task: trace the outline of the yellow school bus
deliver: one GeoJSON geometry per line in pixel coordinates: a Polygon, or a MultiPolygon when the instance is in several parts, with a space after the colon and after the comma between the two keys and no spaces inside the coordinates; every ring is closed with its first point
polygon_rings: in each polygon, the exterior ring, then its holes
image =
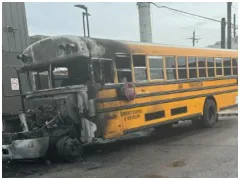
{"type": "Polygon", "coordinates": [[[110,138],[123,135],[123,134],[149,127],[153,127],[168,124],[170,125],[180,120],[191,119],[198,124],[208,127],[213,127],[217,119],[217,112],[237,105],[237,96],[238,92],[237,77],[237,60],[238,52],[234,50],[176,47],[153,44],[131,43],[124,43],[129,50],[128,54],[116,54],[115,61],[115,74],[114,85],[106,85],[98,94],[98,98],[97,105],[99,113],[102,119],[107,119],[107,124],[104,136],[110,138]],[[123,76],[127,76],[127,81],[133,83],[136,94],[134,99],[129,101],[125,101],[119,97],[116,88],[120,83],[123,76]]]}
{"type": "Polygon", "coordinates": [[[217,121],[217,113],[224,109],[237,106],[238,88],[238,52],[234,50],[200,48],[178,47],[162,45],[82,37],[72,36],[55,36],[40,40],[27,48],[18,58],[23,63],[23,67],[17,71],[20,87],[22,82],[21,77],[25,77],[29,89],[21,95],[24,109],[20,117],[24,132],[15,132],[13,137],[11,133],[3,133],[3,159],[33,158],[45,156],[47,152],[53,151],[58,155],[66,159],[72,159],[82,154],[82,145],[92,143],[99,139],[117,138],[134,131],[152,127],[159,129],[169,127],[181,120],[191,120],[198,125],[212,128],[217,121]],[[22,147],[16,147],[17,141],[21,141],[22,147]]]}

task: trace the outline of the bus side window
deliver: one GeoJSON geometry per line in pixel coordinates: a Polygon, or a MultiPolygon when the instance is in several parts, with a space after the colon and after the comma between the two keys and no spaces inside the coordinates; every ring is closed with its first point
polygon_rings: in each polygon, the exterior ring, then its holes
{"type": "Polygon", "coordinates": [[[211,56],[210,58],[207,58],[208,73],[208,77],[214,77],[214,60],[211,56]]]}
{"type": "Polygon", "coordinates": [[[224,71],[224,76],[227,76],[231,75],[231,58],[225,58],[223,59],[224,71]]]}
{"type": "Polygon", "coordinates": [[[93,68],[95,81],[99,83],[101,81],[102,77],[102,73],[101,68],[100,61],[97,60],[93,62],[93,68]]]}
{"type": "Polygon", "coordinates": [[[232,58],[232,65],[233,71],[233,75],[238,75],[237,61],[237,58],[232,58]]]}
{"type": "Polygon", "coordinates": [[[145,55],[132,55],[133,60],[134,72],[135,80],[138,81],[146,81],[147,79],[147,71],[146,66],[145,55]]]}
{"type": "Polygon", "coordinates": [[[180,57],[180,55],[177,59],[178,69],[178,73],[179,79],[187,79],[187,67],[186,64],[187,66],[186,61],[186,57],[180,57]]]}
{"type": "Polygon", "coordinates": [[[206,63],[205,62],[206,58],[204,57],[199,57],[198,60],[198,64],[199,78],[207,77],[206,76],[206,63]]]}
{"type": "Polygon", "coordinates": [[[197,68],[196,57],[188,57],[188,61],[189,73],[189,78],[197,78],[197,68]]]}
{"type": "Polygon", "coordinates": [[[215,58],[215,62],[216,72],[216,76],[222,75],[222,58],[215,58]]]}
{"type": "Polygon", "coordinates": [[[101,82],[103,79],[105,83],[113,83],[114,81],[113,69],[112,65],[112,61],[106,61],[102,60],[100,61],[95,61],[93,62],[94,76],[96,82],[101,82]]]}
{"type": "Polygon", "coordinates": [[[153,80],[160,79],[158,80],[163,80],[164,78],[163,60],[163,57],[161,56],[148,56],[149,63],[150,73],[150,79],[153,80]]]}
{"type": "Polygon", "coordinates": [[[167,56],[165,57],[166,65],[166,70],[167,76],[167,80],[172,80],[176,79],[176,68],[175,57],[173,56],[167,56]]]}
{"type": "Polygon", "coordinates": [[[114,81],[113,65],[112,61],[102,61],[102,69],[105,83],[113,83],[114,81]]]}
{"type": "Polygon", "coordinates": [[[132,82],[131,67],[131,60],[129,56],[125,56],[126,55],[122,56],[117,56],[116,59],[116,66],[118,77],[118,83],[131,82],[132,82]]]}

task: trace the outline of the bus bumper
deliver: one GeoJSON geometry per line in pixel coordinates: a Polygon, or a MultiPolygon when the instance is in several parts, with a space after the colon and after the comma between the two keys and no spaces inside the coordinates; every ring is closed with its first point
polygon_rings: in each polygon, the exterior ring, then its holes
{"type": "Polygon", "coordinates": [[[49,137],[40,137],[42,138],[29,139],[19,140],[15,140],[11,142],[11,144],[6,145],[2,145],[2,161],[5,161],[17,159],[32,159],[36,158],[43,157],[45,156],[49,146],[49,137]]]}

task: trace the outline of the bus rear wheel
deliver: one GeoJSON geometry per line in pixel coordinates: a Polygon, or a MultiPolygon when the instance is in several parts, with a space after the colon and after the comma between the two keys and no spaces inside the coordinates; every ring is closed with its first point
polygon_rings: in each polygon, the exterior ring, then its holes
{"type": "Polygon", "coordinates": [[[213,100],[209,99],[207,99],[204,106],[203,114],[202,119],[201,119],[204,126],[205,127],[210,128],[214,127],[215,123],[216,125],[217,119],[217,109],[216,104],[213,100]]]}

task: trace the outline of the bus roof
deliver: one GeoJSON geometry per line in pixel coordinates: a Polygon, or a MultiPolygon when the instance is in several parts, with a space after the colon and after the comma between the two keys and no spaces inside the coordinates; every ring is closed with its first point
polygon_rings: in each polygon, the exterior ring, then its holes
{"type": "Polygon", "coordinates": [[[91,53],[91,57],[113,59],[116,55],[116,53],[134,54],[134,53],[158,55],[194,55],[198,56],[200,54],[213,57],[217,56],[221,57],[228,56],[237,56],[237,50],[222,49],[206,48],[201,48],[181,46],[176,46],[163,44],[151,43],[146,43],[131,41],[118,40],[95,38],[91,38],[66,35],[68,36],[52,36],[38,41],[26,48],[20,58],[25,66],[35,64],[49,63],[55,61],[63,61],[82,56],[83,57],[89,57],[91,53]]]}

